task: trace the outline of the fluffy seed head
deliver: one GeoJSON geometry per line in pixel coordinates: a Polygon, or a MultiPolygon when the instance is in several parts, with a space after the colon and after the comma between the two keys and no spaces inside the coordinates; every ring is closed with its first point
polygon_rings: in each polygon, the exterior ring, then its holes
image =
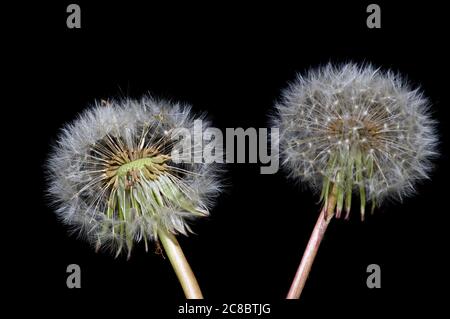
{"type": "Polygon", "coordinates": [[[434,122],[428,114],[428,102],[417,89],[413,90],[404,82],[400,76],[389,71],[385,72],[368,65],[362,66],[351,64],[337,66],[329,65],[310,71],[305,77],[299,76],[295,82],[284,92],[282,101],[276,105],[277,115],[274,119],[274,125],[280,128],[280,148],[284,165],[291,177],[298,178],[308,183],[315,189],[322,189],[321,197],[325,202],[332,192],[336,197],[335,210],[338,218],[344,205],[349,214],[353,191],[359,193],[361,214],[363,219],[367,199],[372,201],[372,208],[388,197],[400,198],[413,192],[416,181],[427,177],[431,168],[431,159],[436,153],[437,138],[434,127],[434,122]]]}
{"type": "MultiPolygon", "coordinates": [[[[172,149],[176,146],[175,131],[181,129],[187,130],[191,135],[191,148],[197,152],[203,145],[202,136],[194,136],[203,133],[194,129],[194,118],[189,107],[145,97],[140,100],[111,101],[103,105],[96,104],[86,110],[74,121],[64,127],[47,163],[49,187],[48,192],[56,207],[56,211],[60,219],[82,235],[98,248],[109,247],[119,255],[121,251],[131,251],[134,242],[143,240],[147,250],[148,240],[156,240],[159,231],[186,234],[191,231],[188,222],[194,218],[208,215],[208,209],[220,188],[217,179],[218,170],[215,164],[182,162],[173,157],[172,149]]],[[[207,128],[207,123],[202,117],[202,130],[207,128]]]]}

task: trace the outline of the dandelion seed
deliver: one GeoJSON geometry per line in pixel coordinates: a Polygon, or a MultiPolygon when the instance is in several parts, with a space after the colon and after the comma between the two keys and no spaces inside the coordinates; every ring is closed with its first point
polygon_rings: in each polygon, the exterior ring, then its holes
{"type": "MultiPolygon", "coordinates": [[[[184,267],[190,271],[190,267],[182,257],[178,265],[176,260],[181,251],[174,236],[178,234],[187,235],[191,230],[189,224],[191,220],[208,215],[212,200],[217,194],[220,188],[217,180],[217,167],[213,164],[193,163],[185,162],[176,164],[171,154],[176,142],[172,138],[172,132],[183,127],[193,133],[194,118],[189,107],[145,97],[140,100],[109,101],[107,106],[97,104],[83,112],[76,120],[64,127],[47,163],[49,186],[48,192],[55,204],[58,217],[98,249],[109,248],[116,256],[126,251],[129,256],[135,242],[144,241],[146,249],[148,241],[161,241],[174,268],[184,267]]],[[[202,297],[191,271],[191,278],[179,278],[188,297],[202,297]]]]}
{"type": "MultiPolygon", "coordinates": [[[[358,193],[360,216],[364,219],[367,202],[371,202],[373,208],[387,198],[402,198],[413,193],[415,182],[427,178],[432,166],[431,161],[436,154],[437,139],[434,122],[428,114],[428,102],[418,90],[411,90],[400,76],[389,71],[384,72],[369,65],[361,66],[350,64],[337,66],[330,65],[311,71],[304,77],[299,76],[296,82],[284,92],[284,100],[277,105],[278,116],[274,120],[274,125],[280,128],[280,150],[286,170],[290,177],[307,183],[315,190],[320,191],[323,208],[300,267],[305,266],[305,262],[311,264],[329,220],[334,216],[339,217],[344,208],[348,219],[354,195],[358,193]],[[296,156],[305,150],[305,142],[292,146],[290,140],[305,141],[314,140],[314,148],[303,157],[296,156]],[[316,101],[316,107],[313,119],[309,115],[313,93],[316,101]],[[320,124],[313,130],[305,130],[305,126],[315,123],[318,119],[320,124]],[[291,118],[298,118],[300,114],[306,114],[301,121],[291,122],[291,118]],[[341,93],[336,94],[333,87],[342,87],[341,93]],[[306,175],[301,174],[307,166],[310,174],[306,175]],[[340,105],[330,110],[326,105],[340,105]],[[334,117],[334,121],[327,121],[330,116],[334,117]],[[342,147],[343,141],[346,147],[342,147]]],[[[299,269],[288,297],[299,298],[309,268],[299,269]]]]}

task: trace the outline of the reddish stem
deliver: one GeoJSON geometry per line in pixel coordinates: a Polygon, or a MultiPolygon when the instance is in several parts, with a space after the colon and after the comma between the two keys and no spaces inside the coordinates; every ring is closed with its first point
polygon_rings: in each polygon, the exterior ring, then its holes
{"type": "Polygon", "coordinates": [[[332,216],[326,216],[327,209],[326,209],[325,205],[320,214],[310,238],[310,239],[304,253],[300,264],[293,281],[287,296],[286,299],[299,299],[303,289],[308,276],[311,270],[312,265],[317,253],[319,247],[332,216]]]}

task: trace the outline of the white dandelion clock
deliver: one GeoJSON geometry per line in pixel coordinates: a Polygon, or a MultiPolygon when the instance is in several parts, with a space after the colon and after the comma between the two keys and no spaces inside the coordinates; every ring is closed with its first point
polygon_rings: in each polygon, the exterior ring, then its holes
{"type": "MultiPolygon", "coordinates": [[[[89,241],[98,249],[109,247],[117,257],[123,251],[130,253],[135,242],[144,242],[146,251],[150,241],[161,242],[178,276],[188,298],[201,298],[201,292],[190,268],[175,238],[179,234],[187,235],[191,230],[189,225],[192,220],[208,215],[212,201],[219,191],[218,170],[214,163],[198,162],[181,160],[173,150],[177,145],[177,131],[182,129],[191,134],[189,152],[202,150],[202,136],[194,136],[204,133],[194,130],[194,118],[189,107],[145,97],[140,100],[111,101],[102,106],[97,104],[83,112],[76,120],[64,127],[47,163],[49,186],[48,192],[56,207],[56,213],[62,221],[89,241]]],[[[204,118],[200,117],[203,131],[209,126],[204,118]]]]}
{"type": "Polygon", "coordinates": [[[367,202],[371,203],[372,211],[383,201],[389,198],[401,199],[414,192],[417,181],[427,178],[432,166],[431,160],[436,154],[437,137],[434,123],[429,114],[429,103],[418,89],[411,89],[400,76],[389,71],[384,72],[369,65],[361,66],[354,64],[336,66],[330,65],[311,71],[304,77],[300,77],[283,93],[283,100],[276,106],[277,112],[274,125],[280,128],[280,147],[283,164],[290,177],[305,182],[315,190],[320,191],[323,208],[288,297],[293,298],[299,297],[316,252],[329,221],[333,216],[340,217],[343,210],[347,219],[354,202],[353,195],[358,194],[360,217],[364,219],[367,202]]]}

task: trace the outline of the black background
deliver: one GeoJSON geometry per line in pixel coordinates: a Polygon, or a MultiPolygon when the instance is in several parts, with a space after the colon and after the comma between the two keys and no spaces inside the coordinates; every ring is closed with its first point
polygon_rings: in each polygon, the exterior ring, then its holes
{"type": "Polygon", "coordinates": [[[288,312],[298,316],[313,311],[364,315],[370,313],[415,312],[417,308],[435,311],[447,294],[438,290],[447,286],[448,168],[448,81],[443,74],[448,70],[444,9],[430,3],[381,4],[382,29],[367,29],[366,24],[368,2],[333,4],[239,3],[221,2],[198,4],[142,4],[77,1],[81,6],[82,29],[66,28],[66,3],[20,7],[21,18],[10,24],[9,34],[18,53],[11,62],[18,72],[12,81],[20,85],[14,108],[21,112],[18,137],[25,153],[29,190],[15,201],[13,213],[25,217],[15,229],[13,267],[19,271],[11,276],[22,300],[41,300],[38,304],[49,311],[59,304],[78,311],[91,306],[99,311],[127,309],[132,313],[141,311],[149,318],[172,318],[184,297],[168,261],[138,245],[129,260],[95,253],[89,245],[67,235],[65,227],[58,222],[44,197],[45,184],[43,166],[51,144],[62,126],[95,100],[130,96],[137,98],[146,93],[192,104],[195,111],[207,111],[216,127],[268,127],[267,117],[281,92],[297,73],[327,62],[368,62],[400,72],[415,86],[420,85],[432,104],[433,117],[439,121],[440,155],[431,179],[418,186],[418,195],[399,203],[387,203],[362,224],[355,213],[349,221],[335,220],[331,223],[300,301],[283,301],[317,217],[319,206],[311,192],[287,180],[281,171],[274,175],[259,175],[259,164],[229,164],[225,176],[227,187],[208,219],[199,221],[194,228],[196,234],[179,240],[209,302],[268,302],[274,304],[273,317],[287,317],[288,312]],[[69,290],[66,286],[66,266],[72,263],[80,264],[82,271],[82,289],[69,290]],[[366,288],[366,266],[379,263],[382,271],[382,289],[366,288]],[[14,35],[25,20],[28,26],[14,35]]]}

